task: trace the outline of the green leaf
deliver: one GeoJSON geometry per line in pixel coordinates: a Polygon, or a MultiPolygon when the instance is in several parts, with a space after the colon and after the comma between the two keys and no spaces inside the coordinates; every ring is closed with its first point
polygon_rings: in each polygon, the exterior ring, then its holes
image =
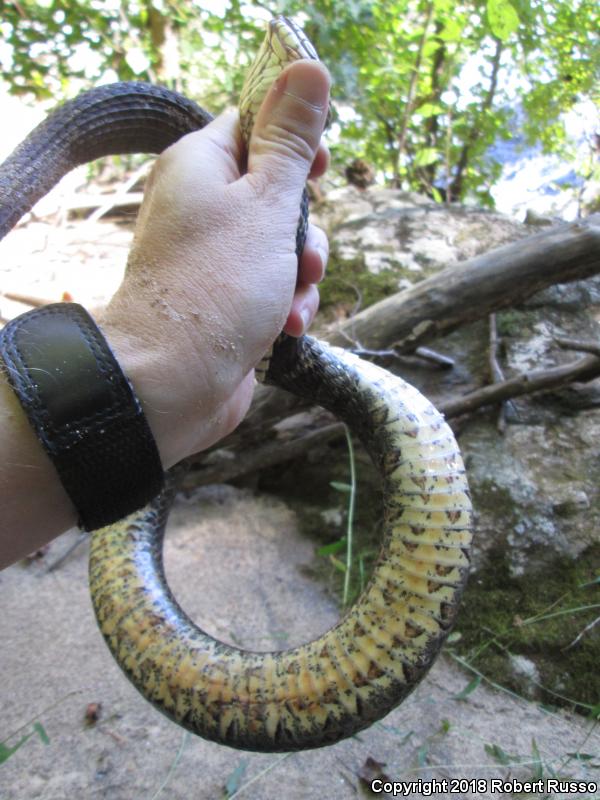
{"type": "Polygon", "coordinates": [[[435,35],[444,42],[459,41],[462,35],[463,25],[458,21],[447,17],[444,21],[444,27],[435,35]]]}
{"type": "Polygon", "coordinates": [[[589,714],[590,717],[594,719],[600,719],[600,704],[598,704],[590,709],[589,714]]]}
{"type": "Polygon", "coordinates": [[[515,9],[508,0],[487,0],[487,17],[490,28],[493,34],[502,41],[506,41],[517,29],[520,21],[517,13],[515,9]]]}
{"type": "Polygon", "coordinates": [[[441,158],[439,151],[434,148],[426,148],[428,147],[420,149],[414,160],[414,167],[423,167],[433,163],[441,158]]]}
{"type": "Polygon", "coordinates": [[[46,745],[50,745],[50,740],[44,728],[40,722],[35,722],[33,726],[34,730],[38,735],[42,742],[46,745]]]}
{"type": "Polygon", "coordinates": [[[323,546],[316,551],[318,556],[327,556],[338,552],[346,548],[346,537],[343,537],[338,540],[332,543],[323,546]]]}
{"type": "Polygon", "coordinates": [[[502,765],[508,765],[516,759],[504,751],[500,746],[495,744],[491,745],[485,744],[484,747],[486,753],[490,756],[498,763],[502,765]]]}
{"type": "Polygon", "coordinates": [[[429,747],[428,743],[426,743],[420,747],[417,754],[417,761],[419,767],[425,767],[427,764],[427,760],[429,747]]]}
{"type": "Polygon", "coordinates": [[[590,761],[594,760],[597,756],[593,754],[574,752],[567,752],[566,755],[571,758],[582,761],[590,761]]]}
{"type": "Polygon", "coordinates": [[[338,559],[333,555],[330,555],[329,558],[334,567],[343,573],[345,573],[347,569],[345,564],[338,559]]]}
{"type": "MultiPolygon", "coordinates": [[[[439,190],[435,186],[431,186],[431,191],[433,198],[436,203],[440,204],[444,202],[443,197],[439,190]]],[[[460,639],[461,635],[460,632],[455,634],[451,634],[451,636],[456,636],[460,639]]],[[[454,639],[456,642],[458,639],[454,639]]],[[[450,636],[449,639],[450,642],[450,636]]]]}
{"type": "Polygon", "coordinates": [[[4,744],[0,742],[0,764],[4,763],[11,756],[36,733],[45,745],[50,745],[50,740],[44,728],[40,722],[35,722],[33,725],[33,731],[23,736],[17,744],[12,747],[8,747],[4,744]]]}
{"type": "Polygon", "coordinates": [[[248,763],[248,759],[241,759],[238,765],[229,776],[225,785],[226,797],[230,797],[238,790],[247,767],[248,763]]]}
{"type": "Polygon", "coordinates": [[[453,696],[453,699],[462,701],[478,688],[482,680],[481,676],[477,675],[469,682],[461,692],[453,696]]]}
{"type": "Polygon", "coordinates": [[[17,744],[12,747],[7,747],[3,744],[0,744],[0,764],[4,763],[11,756],[34,734],[30,733],[21,738],[21,739],[17,744]]]}
{"type": "Polygon", "coordinates": [[[440,103],[425,103],[418,107],[417,113],[421,116],[425,118],[442,114],[446,111],[445,106],[440,103]]]}
{"type": "Polygon", "coordinates": [[[335,481],[330,482],[330,486],[338,491],[348,493],[352,491],[351,485],[341,482],[335,481]]]}
{"type": "Polygon", "coordinates": [[[535,738],[532,738],[532,752],[534,760],[533,763],[533,774],[534,780],[540,780],[543,776],[544,771],[540,753],[536,743],[535,738]]]}

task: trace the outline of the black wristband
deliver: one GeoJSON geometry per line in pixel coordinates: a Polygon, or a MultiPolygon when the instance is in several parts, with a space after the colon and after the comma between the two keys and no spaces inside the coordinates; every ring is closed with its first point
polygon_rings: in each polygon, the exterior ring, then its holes
{"type": "Polygon", "coordinates": [[[79,514],[79,525],[89,531],[114,522],[148,503],[163,487],[164,477],[158,449],[138,399],[98,327],[83,307],[70,302],[45,306],[26,313],[9,322],[0,333],[0,355],[4,362],[6,375],[38,437],[53,463],[66,490],[79,514]]]}

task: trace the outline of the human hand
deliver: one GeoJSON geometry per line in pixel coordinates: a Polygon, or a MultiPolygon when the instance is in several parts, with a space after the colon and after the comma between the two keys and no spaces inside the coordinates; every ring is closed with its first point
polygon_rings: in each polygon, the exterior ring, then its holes
{"type": "Polygon", "coordinates": [[[202,130],[184,137],[161,155],[149,179],[124,280],[101,320],[101,326],[141,400],[158,445],[165,468],[219,440],[237,426],[247,411],[253,391],[253,369],[282,329],[294,336],[301,335],[315,315],[319,301],[315,284],[322,278],[329,250],[325,233],[311,224],[299,266],[295,252],[295,236],[302,192],[307,178],[324,174],[329,156],[320,140],[328,109],[329,75],[320,62],[298,61],[287,68],[269,92],[257,116],[248,152],[248,172],[242,176],[244,153],[236,111],[223,114],[202,130]]]}

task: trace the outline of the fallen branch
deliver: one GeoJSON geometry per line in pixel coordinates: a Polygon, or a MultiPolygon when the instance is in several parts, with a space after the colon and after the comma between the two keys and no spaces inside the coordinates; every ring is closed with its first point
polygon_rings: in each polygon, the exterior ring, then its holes
{"type": "Polygon", "coordinates": [[[560,348],[582,352],[587,352],[595,355],[600,356],[600,345],[596,342],[592,342],[559,337],[554,339],[560,348]]]}
{"type": "Polygon", "coordinates": [[[206,461],[191,459],[192,468],[185,478],[182,487],[185,491],[199,486],[230,481],[300,456],[312,447],[344,436],[344,423],[326,424],[315,429],[314,420],[308,428],[302,428],[294,437],[283,441],[279,438],[272,438],[265,443],[256,447],[248,448],[234,454],[230,451],[212,453],[206,461]]]}
{"type": "MultiPolygon", "coordinates": [[[[349,341],[369,350],[394,350],[407,353],[414,352],[420,344],[458,327],[462,324],[484,318],[496,310],[520,303],[537,292],[556,283],[578,280],[600,272],[600,214],[595,214],[583,221],[561,225],[448,268],[407,290],[398,293],[366,309],[333,330],[325,331],[322,337],[333,344],[348,347],[349,341]]],[[[308,405],[298,398],[272,387],[258,386],[250,410],[241,426],[226,441],[226,445],[261,443],[269,427],[308,405]]]]}
{"type": "MultiPolygon", "coordinates": [[[[108,194],[76,193],[60,202],[60,210],[76,213],[81,212],[86,212],[96,209],[102,210],[100,216],[104,215],[113,208],[122,207],[135,207],[141,205],[143,198],[143,192],[132,192],[124,193],[118,191],[108,194]]],[[[92,221],[91,216],[84,221],[88,222],[92,221]]]]}
{"type": "Polygon", "coordinates": [[[323,337],[334,344],[343,345],[349,337],[369,349],[387,349],[393,342],[396,349],[411,353],[419,345],[469,322],[484,318],[497,310],[520,304],[537,292],[552,285],[582,279],[600,272],[600,214],[595,214],[584,220],[553,227],[535,235],[449,267],[412,287],[374,304],[323,337]]]}
{"type": "MultiPolygon", "coordinates": [[[[425,347],[419,347],[414,350],[414,355],[429,363],[444,369],[450,369],[455,365],[455,361],[451,358],[425,347]]],[[[382,350],[371,350],[357,345],[350,348],[351,352],[363,358],[370,358],[379,360],[390,359],[395,359],[399,360],[403,357],[401,353],[394,349],[382,350]]]]}
{"type": "MultiPolygon", "coordinates": [[[[265,443],[249,446],[247,439],[236,439],[235,433],[222,442],[218,453],[201,454],[193,458],[193,470],[183,487],[189,489],[198,486],[229,481],[302,455],[311,447],[343,437],[345,428],[342,423],[326,423],[320,427],[316,418],[309,416],[308,421],[295,429],[293,438],[285,440],[273,437],[265,443]]],[[[588,381],[600,376],[600,358],[590,355],[572,363],[545,370],[538,370],[478,389],[465,395],[439,404],[438,409],[449,419],[473,412],[479,408],[504,402],[512,398],[545,390],[555,389],[575,381],[588,381]]]]}
{"type": "Polygon", "coordinates": [[[90,215],[87,222],[94,223],[98,221],[115,207],[121,205],[129,205],[133,203],[140,204],[143,198],[143,193],[130,194],[130,190],[138,183],[141,178],[146,176],[150,169],[152,162],[148,161],[143,164],[121,185],[117,189],[112,195],[104,198],[102,205],[90,215]]]}
{"type": "Polygon", "coordinates": [[[7,299],[13,301],[35,308],[45,306],[57,301],[19,293],[9,292],[2,292],[1,295],[7,299]]]}
{"type": "Polygon", "coordinates": [[[483,406],[499,403],[515,397],[540,391],[557,388],[575,381],[580,381],[584,382],[600,376],[600,358],[590,355],[572,363],[545,370],[539,370],[520,375],[514,378],[479,389],[461,397],[453,399],[439,405],[439,409],[449,418],[471,412],[483,406]]]}

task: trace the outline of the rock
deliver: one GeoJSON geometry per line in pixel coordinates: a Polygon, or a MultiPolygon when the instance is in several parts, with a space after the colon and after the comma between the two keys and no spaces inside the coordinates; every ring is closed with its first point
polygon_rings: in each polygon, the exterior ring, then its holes
{"type": "Polygon", "coordinates": [[[527,228],[504,216],[487,211],[456,205],[437,204],[424,196],[393,189],[372,188],[362,191],[351,186],[331,191],[312,214],[314,221],[328,231],[332,246],[332,256],[327,281],[323,287],[325,300],[332,295],[337,280],[342,281],[349,301],[353,306],[356,298],[348,284],[355,284],[363,296],[362,301],[367,304],[392,292],[404,288],[454,262],[465,259],[528,234],[527,228]],[[387,282],[377,281],[369,283],[368,275],[388,278],[387,282]]]}
{"type": "Polygon", "coordinates": [[[540,675],[537,667],[535,663],[524,656],[511,654],[509,657],[509,661],[513,674],[521,688],[523,695],[531,699],[535,699],[539,697],[539,691],[540,675]]]}
{"type": "Polygon", "coordinates": [[[587,511],[590,507],[590,503],[589,498],[585,491],[572,489],[566,490],[562,498],[557,497],[553,505],[553,509],[554,513],[560,516],[569,517],[573,516],[583,511],[587,511]]]}
{"type": "Polygon", "coordinates": [[[532,209],[528,209],[525,215],[524,224],[531,226],[544,227],[550,226],[556,224],[557,220],[554,218],[542,215],[532,209]]]}
{"type": "Polygon", "coordinates": [[[344,520],[343,514],[340,508],[327,508],[319,512],[325,524],[332,528],[341,528],[344,520]]]}
{"type": "MultiPolygon", "coordinates": [[[[562,697],[593,704],[598,695],[597,666],[600,655],[599,635],[586,637],[575,650],[568,647],[588,622],[593,609],[573,618],[566,612],[568,601],[558,606],[562,612],[542,623],[536,621],[567,597],[575,607],[590,604],[589,589],[600,569],[600,380],[515,399],[506,409],[503,434],[498,431],[499,407],[485,409],[459,421],[459,442],[465,461],[474,504],[476,524],[473,552],[473,572],[456,629],[462,636],[455,646],[467,658],[483,652],[479,665],[487,676],[525,696],[555,703],[562,697]],[[535,618],[536,623],[519,628],[519,614],[535,618]],[[496,652],[489,640],[501,642],[496,652]]],[[[333,298],[338,315],[349,314],[359,302],[364,306],[389,293],[417,283],[451,263],[532,234],[531,224],[547,223],[529,216],[527,226],[488,211],[432,204],[428,199],[393,190],[375,189],[360,192],[348,189],[337,192],[333,202],[321,206],[319,222],[330,232],[333,257],[322,296],[327,300],[331,280],[341,288],[333,298]]],[[[497,312],[496,321],[501,344],[498,357],[506,378],[576,360],[580,354],[559,349],[554,341],[557,336],[597,341],[600,312],[600,276],[586,280],[549,287],[517,307],[497,312]]],[[[489,323],[482,319],[427,345],[455,361],[453,369],[441,370],[412,357],[384,364],[415,385],[436,404],[489,383],[489,323]]],[[[371,531],[367,547],[377,553],[377,488],[361,467],[357,513],[363,515],[357,531],[371,531]],[[364,517],[370,506],[371,519],[364,517]]],[[[310,463],[312,485],[326,485],[336,468],[321,455],[310,463]],[[313,471],[324,470],[318,480],[313,471]]],[[[324,496],[321,508],[331,509],[333,499],[324,496]]],[[[344,452],[330,452],[330,460],[345,459],[344,452]]]]}
{"type": "MultiPolygon", "coordinates": [[[[544,567],[558,555],[574,558],[600,538],[600,381],[567,387],[543,395],[519,397],[507,409],[507,428],[502,436],[497,431],[498,408],[492,408],[462,421],[460,443],[466,461],[477,517],[476,566],[499,548],[515,576],[544,567]]],[[[326,302],[336,281],[341,293],[333,298],[347,297],[346,314],[359,302],[365,305],[403,287],[410,286],[450,264],[532,234],[530,228],[500,214],[464,206],[436,204],[425,197],[393,189],[370,188],[363,192],[348,186],[331,193],[318,210],[318,221],[329,233],[335,258],[322,291],[326,302]]],[[[600,313],[600,277],[545,289],[521,307],[497,312],[497,325],[502,347],[499,358],[507,377],[574,361],[579,355],[558,349],[554,339],[558,336],[596,340],[600,313]]],[[[418,386],[434,403],[489,383],[487,321],[481,321],[457,330],[429,346],[454,359],[454,369],[439,370],[412,357],[387,365],[418,386]]]]}

